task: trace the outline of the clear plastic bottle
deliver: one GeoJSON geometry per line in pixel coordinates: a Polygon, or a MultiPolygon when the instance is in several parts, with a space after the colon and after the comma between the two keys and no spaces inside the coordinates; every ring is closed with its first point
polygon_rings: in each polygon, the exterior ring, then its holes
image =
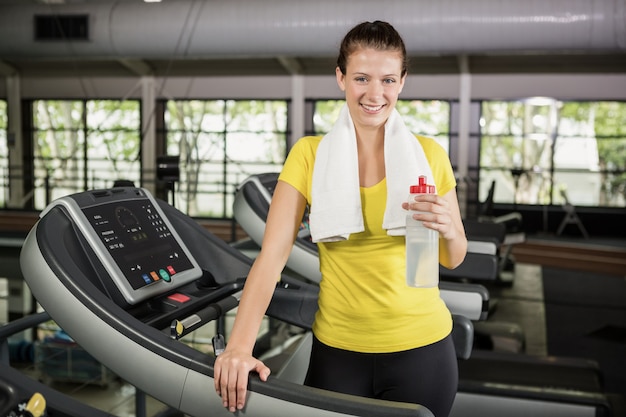
{"type": "MultiPolygon", "coordinates": [[[[412,216],[418,212],[409,210],[406,217],[406,277],[407,285],[414,287],[428,288],[437,286],[439,281],[439,263],[438,232],[434,230],[424,227],[422,221],[415,220],[412,216]]],[[[421,175],[418,179],[418,184],[410,187],[409,203],[413,203],[415,195],[422,194],[435,194],[435,185],[427,185],[427,178],[421,175]]]]}

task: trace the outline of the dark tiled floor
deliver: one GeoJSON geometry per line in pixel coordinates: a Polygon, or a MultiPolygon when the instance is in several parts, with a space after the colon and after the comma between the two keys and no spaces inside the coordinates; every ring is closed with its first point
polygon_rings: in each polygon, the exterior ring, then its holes
{"type": "Polygon", "coordinates": [[[541,267],[537,265],[525,264],[515,264],[515,275],[512,285],[488,285],[490,297],[496,300],[496,308],[490,315],[487,322],[500,323],[510,323],[518,326],[523,333],[525,340],[525,353],[533,355],[547,355],[546,336],[546,326],[541,273],[541,267]]]}

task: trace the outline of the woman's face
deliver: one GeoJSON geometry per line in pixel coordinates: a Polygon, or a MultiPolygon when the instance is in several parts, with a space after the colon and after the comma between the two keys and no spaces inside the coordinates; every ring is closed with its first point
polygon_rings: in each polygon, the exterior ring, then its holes
{"type": "Polygon", "coordinates": [[[346,75],[342,74],[339,68],[335,69],[338,85],[345,93],[347,105],[356,128],[377,128],[384,125],[396,104],[399,95],[402,90],[406,76],[402,78],[402,58],[400,53],[396,51],[382,51],[367,48],[357,50],[348,57],[346,68],[346,75]]]}

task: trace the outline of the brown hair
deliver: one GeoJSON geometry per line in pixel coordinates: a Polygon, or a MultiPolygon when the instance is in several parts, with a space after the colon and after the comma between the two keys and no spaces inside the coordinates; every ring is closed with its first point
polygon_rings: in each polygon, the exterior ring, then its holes
{"type": "Polygon", "coordinates": [[[401,76],[406,75],[408,68],[408,60],[405,45],[402,38],[393,26],[386,22],[378,21],[372,22],[364,22],[357,25],[348,32],[341,43],[337,64],[343,75],[346,75],[346,67],[348,58],[352,53],[361,48],[370,48],[383,51],[387,50],[392,51],[398,51],[402,57],[402,69],[401,76]]]}

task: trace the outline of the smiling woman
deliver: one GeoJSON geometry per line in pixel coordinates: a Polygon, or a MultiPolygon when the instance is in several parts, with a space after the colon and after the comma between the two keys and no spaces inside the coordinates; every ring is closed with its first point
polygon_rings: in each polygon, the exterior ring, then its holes
{"type": "Polygon", "coordinates": [[[284,267],[306,207],[310,207],[311,237],[319,249],[321,276],[318,309],[313,326],[314,337],[306,385],[359,396],[424,405],[439,417],[447,417],[455,397],[458,379],[456,357],[451,337],[451,315],[436,288],[407,288],[405,277],[405,252],[404,223],[407,209],[420,210],[416,218],[439,234],[441,264],[454,269],[464,258],[467,246],[455,190],[455,181],[448,155],[434,140],[416,136],[407,129],[395,107],[406,78],[406,52],[402,38],[390,24],[380,21],[361,23],[349,31],[342,42],[335,72],[337,85],[345,95],[345,101],[334,124],[323,138],[310,136],[299,139],[290,151],[273,194],[260,253],[248,276],[229,343],[215,362],[215,388],[231,413],[245,407],[248,372],[256,371],[265,382],[271,369],[251,355],[260,320],[267,308],[277,275],[284,267]],[[439,193],[417,197],[410,205],[405,202],[408,187],[423,170],[435,173],[433,180],[439,193]],[[412,377],[420,373],[419,383],[412,377]]]}

